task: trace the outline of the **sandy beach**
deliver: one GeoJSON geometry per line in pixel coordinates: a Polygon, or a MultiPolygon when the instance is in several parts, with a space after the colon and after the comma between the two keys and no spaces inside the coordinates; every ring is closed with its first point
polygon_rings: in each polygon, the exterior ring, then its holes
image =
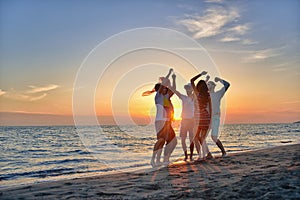
{"type": "Polygon", "coordinates": [[[106,175],[45,183],[1,189],[0,194],[0,199],[299,199],[300,197],[300,144],[296,144],[234,154],[230,154],[226,157],[191,163],[179,162],[170,166],[161,168],[154,171],[134,173],[119,173],[111,175],[106,175]]]}

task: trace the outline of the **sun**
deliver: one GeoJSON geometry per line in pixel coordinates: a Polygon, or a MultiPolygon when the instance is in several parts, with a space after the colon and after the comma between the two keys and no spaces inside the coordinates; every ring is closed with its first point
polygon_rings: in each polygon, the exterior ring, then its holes
{"type": "MultiPolygon", "coordinates": [[[[151,95],[144,97],[141,95],[144,91],[148,90],[154,86],[152,85],[144,85],[136,89],[132,94],[129,101],[129,112],[131,116],[140,117],[156,118],[155,117],[156,109],[154,101],[155,92],[151,95]]],[[[174,109],[174,120],[181,120],[181,109],[182,111],[181,103],[180,99],[175,95],[173,95],[171,99],[174,109]]]]}
{"type": "Polygon", "coordinates": [[[177,121],[182,119],[181,116],[181,108],[179,107],[175,107],[175,104],[174,106],[174,120],[176,120],[177,121]]]}

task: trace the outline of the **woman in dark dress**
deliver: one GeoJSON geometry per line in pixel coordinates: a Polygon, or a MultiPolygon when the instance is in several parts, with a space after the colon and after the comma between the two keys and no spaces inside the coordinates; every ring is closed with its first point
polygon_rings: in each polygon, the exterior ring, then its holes
{"type": "Polygon", "coordinates": [[[196,80],[201,76],[207,74],[207,72],[203,71],[203,72],[199,74],[191,79],[191,84],[193,88],[195,97],[194,115],[195,121],[194,134],[194,138],[193,142],[194,142],[198,152],[199,156],[198,160],[202,159],[201,158],[201,153],[200,146],[201,144],[203,154],[203,158],[210,158],[212,157],[210,152],[209,151],[206,141],[206,139],[211,122],[211,115],[212,111],[211,100],[207,85],[205,81],[201,79],[195,86],[195,80],[196,80]]]}

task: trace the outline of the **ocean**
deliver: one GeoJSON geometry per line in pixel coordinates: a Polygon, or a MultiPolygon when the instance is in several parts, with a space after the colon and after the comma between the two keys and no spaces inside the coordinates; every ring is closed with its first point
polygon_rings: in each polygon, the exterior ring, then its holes
{"type": "MultiPolygon", "coordinates": [[[[82,127],[66,126],[8,127],[0,126],[0,187],[4,187],[42,182],[97,175],[108,173],[115,173],[119,171],[134,171],[142,169],[151,169],[150,162],[153,146],[156,140],[155,130],[153,125],[138,126],[110,126],[88,126],[82,127]]],[[[221,130],[221,140],[228,154],[289,144],[295,144],[300,142],[300,123],[296,124],[248,124],[224,125],[221,130]]],[[[171,162],[183,156],[179,134],[179,126],[175,126],[178,143],[171,157],[171,162]]],[[[220,156],[222,152],[213,144],[209,134],[208,139],[209,147],[214,156],[220,156]]],[[[189,145],[189,140],[187,139],[187,145],[189,145]]]]}

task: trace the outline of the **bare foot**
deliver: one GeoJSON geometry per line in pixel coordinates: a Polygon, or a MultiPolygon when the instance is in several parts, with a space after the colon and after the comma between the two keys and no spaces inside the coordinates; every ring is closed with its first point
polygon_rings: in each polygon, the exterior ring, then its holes
{"type": "Polygon", "coordinates": [[[204,159],[200,157],[199,157],[195,160],[198,161],[203,161],[204,159]]]}
{"type": "Polygon", "coordinates": [[[164,165],[165,165],[165,166],[169,164],[171,162],[167,161],[165,161],[161,164],[164,165]]]}
{"type": "Polygon", "coordinates": [[[191,155],[190,157],[190,161],[193,161],[193,156],[191,155]]]}
{"type": "Polygon", "coordinates": [[[157,161],[156,164],[156,166],[160,166],[164,164],[163,163],[159,161],[157,161]]]}
{"type": "Polygon", "coordinates": [[[211,153],[209,152],[205,158],[208,159],[212,159],[213,157],[211,153]]]}

